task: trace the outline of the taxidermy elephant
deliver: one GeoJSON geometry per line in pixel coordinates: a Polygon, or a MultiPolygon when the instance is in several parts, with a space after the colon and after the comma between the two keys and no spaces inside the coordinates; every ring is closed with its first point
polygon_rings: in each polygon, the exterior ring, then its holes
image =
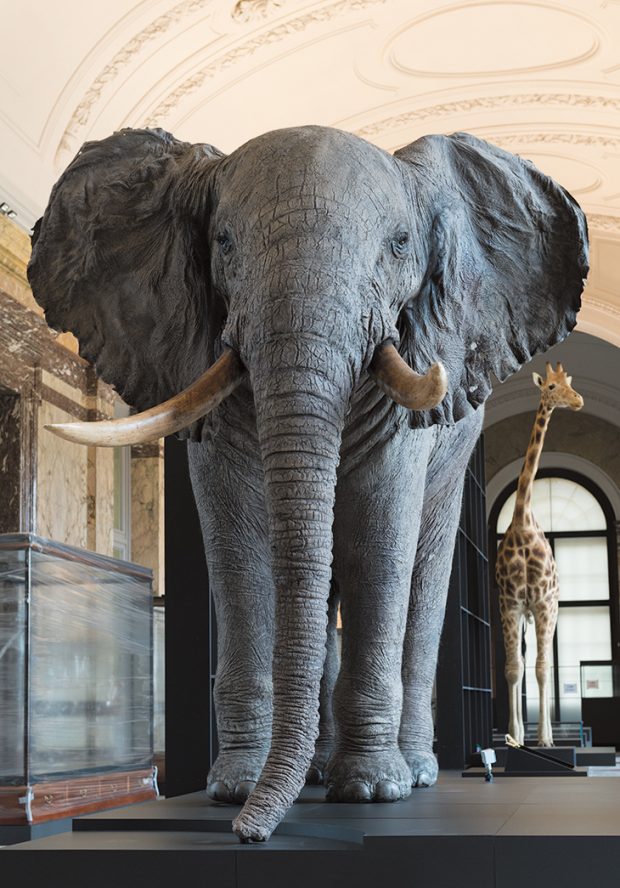
{"type": "Polygon", "coordinates": [[[186,429],[192,484],[202,524],[209,575],[216,603],[219,642],[216,699],[220,752],[207,781],[211,798],[245,803],[232,828],[244,841],[267,839],[303,786],[307,770],[325,779],[329,800],[393,801],[436,779],[430,702],[465,469],[480,428],[492,372],[500,379],[566,336],[574,325],[587,268],[585,218],[570,195],[530,164],[467,134],[424,137],[392,155],[348,133],[312,126],[267,133],[225,156],[210,146],[186,144],[159,130],[127,130],[84,146],[55,186],[45,216],[35,225],[29,279],[51,327],[74,332],[84,355],[138,412],[171,401],[139,417],[63,430],[68,437],[96,444],[122,444],[186,429]],[[338,594],[343,612],[342,663],[333,695],[334,736],[327,730],[318,743],[319,695],[329,637],[327,687],[333,661],[333,600],[338,594]]]}

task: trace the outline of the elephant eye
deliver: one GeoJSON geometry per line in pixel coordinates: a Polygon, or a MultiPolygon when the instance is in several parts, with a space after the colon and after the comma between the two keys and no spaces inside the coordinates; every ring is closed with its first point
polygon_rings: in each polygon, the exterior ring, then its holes
{"type": "Polygon", "coordinates": [[[232,245],[233,246],[231,237],[226,233],[221,233],[215,238],[220,248],[221,253],[224,255],[228,255],[232,249],[232,245]]]}
{"type": "Polygon", "coordinates": [[[401,258],[408,253],[409,237],[409,233],[405,231],[400,231],[394,238],[391,243],[392,251],[396,257],[401,258]]]}

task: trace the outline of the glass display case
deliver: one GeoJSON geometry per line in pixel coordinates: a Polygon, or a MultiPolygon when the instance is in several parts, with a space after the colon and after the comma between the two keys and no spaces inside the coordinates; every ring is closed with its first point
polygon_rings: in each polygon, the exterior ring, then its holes
{"type": "Polygon", "coordinates": [[[151,572],[138,566],[60,544],[29,534],[0,535],[0,824],[34,823],[157,797],[157,788],[153,766],[153,629],[151,572]]]}

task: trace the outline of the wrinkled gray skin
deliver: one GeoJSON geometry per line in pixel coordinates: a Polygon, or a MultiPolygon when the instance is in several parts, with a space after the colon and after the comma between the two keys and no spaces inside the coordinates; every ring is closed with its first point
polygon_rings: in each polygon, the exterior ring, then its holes
{"type": "Polygon", "coordinates": [[[208,777],[208,794],[221,801],[246,802],[233,827],[242,840],[267,839],[302,787],[306,773],[327,785],[327,798],[338,801],[387,801],[407,797],[413,785],[431,785],[437,776],[430,702],[466,464],[480,429],[491,370],[501,378],[562,337],[573,327],[587,265],[585,225],[575,201],[533,167],[470,136],[427,137],[392,156],[352,135],[315,126],[268,133],[224,157],[209,146],[189,146],[159,131],[124,131],[101,143],[88,143],[55,188],[46,215],[35,229],[29,279],[51,325],[76,332],[83,352],[132,405],[141,410],[179,391],[209,366],[225,344],[237,350],[249,372],[247,381],[214,412],[190,430],[189,461],[217,614],[219,649],[215,691],[220,753],[208,777]],[[409,364],[422,373],[437,358],[445,364],[451,386],[442,406],[426,413],[410,413],[382,394],[367,373],[375,347],[392,338],[409,364]],[[328,702],[335,675],[335,597],[340,596],[343,617],[342,664],[333,693],[333,722],[328,702]],[[322,675],[321,736],[317,742],[322,675]]]}

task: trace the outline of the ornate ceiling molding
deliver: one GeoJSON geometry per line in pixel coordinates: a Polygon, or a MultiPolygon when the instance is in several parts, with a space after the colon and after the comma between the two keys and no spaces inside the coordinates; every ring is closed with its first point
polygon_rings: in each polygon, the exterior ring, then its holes
{"type": "Polygon", "coordinates": [[[529,145],[536,144],[564,144],[584,146],[596,146],[608,148],[620,148],[620,136],[597,134],[589,134],[573,132],[524,132],[510,134],[502,136],[491,135],[487,137],[500,147],[518,144],[525,144],[529,145]]]}
{"type": "Polygon", "coordinates": [[[148,127],[159,126],[177,106],[187,96],[201,88],[206,81],[213,78],[222,71],[251,56],[265,47],[278,43],[315,25],[327,22],[341,15],[377,5],[383,5],[387,0],[337,0],[337,2],[322,6],[287,20],[254,35],[251,39],[239,44],[216,56],[206,65],[187,78],[166,96],[147,117],[143,125],[148,127]]]}
{"type": "Polygon", "coordinates": [[[404,111],[364,125],[356,129],[355,133],[364,138],[372,138],[388,130],[399,128],[437,117],[442,117],[473,112],[502,110],[507,108],[528,107],[562,107],[602,110],[610,110],[620,113],[620,99],[585,94],[567,93],[527,93],[510,95],[487,96],[460,100],[404,111]]]}
{"type": "Polygon", "coordinates": [[[82,130],[87,126],[94,108],[99,101],[104,90],[148,43],[160,37],[185,17],[210,5],[213,0],[183,0],[166,13],[160,16],[132,37],[113,57],[99,73],[76,107],[62,136],[55,154],[55,159],[58,163],[60,157],[73,150],[82,130]]]}
{"type": "Polygon", "coordinates": [[[284,0],[237,0],[231,12],[231,18],[235,21],[241,23],[245,23],[262,18],[267,18],[269,14],[284,6],[284,0]]]}
{"type": "Polygon", "coordinates": [[[609,232],[620,236],[620,218],[615,216],[596,214],[588,214],[587,216],[589,228],[598,231],[609,232]]]}

